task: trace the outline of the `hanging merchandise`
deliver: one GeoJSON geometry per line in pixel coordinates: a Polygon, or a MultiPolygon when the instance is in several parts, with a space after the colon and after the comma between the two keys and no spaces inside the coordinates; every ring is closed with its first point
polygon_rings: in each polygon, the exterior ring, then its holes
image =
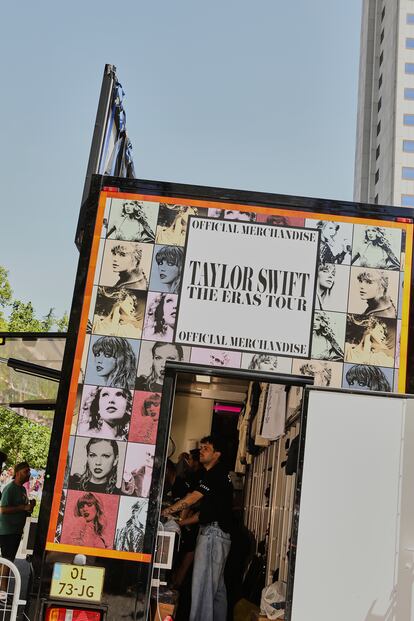
{"type": "Polygon", "coordinates": [[[247,448],[247,439],[249,424],[250,407],[245,403],[239,415],[237,428],[239,436],[238,448],[234,470],[235,473],[241,474],[245,473],[247,461],[246,462],[247,448]]]}
{"type": "Polygon", "coordinates": [[[267,440],[274,441],[284,434],[285,430],[286,402],[286,391],[284,385],[276,384],[270,384],[268,388],[262,426],[261,436],[267,440]]]}
{"type": "Polygon", "coordinates": [[[252,422],[251,435],[254,440],[255,447],[265,447],[269,445],[269,440],[263,437],[261,433],[263,422],[266,404],[269,385],[264,383],[260,383],[261,391],[256,415],[252,422]]]}
{"type": "Polygon", "coordinates": [[[291,442],[288,450],[287,459],[285,463],[285,470],[287,475],[294,475],[297,471],[298,460],[299,452],[299,434],[291,442]]]}
{"type": "Polygon", "coordinates": [[[258,414],[260,407],[262,388],[261,384],[258,382],[253,382],[251,390],[250,399],[249,431],[247,441],[247,452],[254,456],[259,454],[260,450],[259,446],[256,445],[256,438],[257,420],[258,414]]]}
{"type": "Polygon", "coordinates": [[[286,412],[286,416],[288,421],[292,416],[299,414],[301,407],[302,403],[302,399],[303,389],[298,386],[291,386],[289,390],[287,401],[286,412]]]}

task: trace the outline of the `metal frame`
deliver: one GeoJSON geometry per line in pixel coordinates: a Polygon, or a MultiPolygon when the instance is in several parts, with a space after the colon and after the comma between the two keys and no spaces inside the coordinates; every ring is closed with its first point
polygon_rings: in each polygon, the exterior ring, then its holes
{"type": "MultiPolygon", "coordinates": [[[[7,559],[0,557],[0,566],[7,566],[10,571],[8,578],[8,588],[6,592],[8,598],[12,593],[12,600],[11,605],[8,605],[6,601],[3,608],[3,603],[0,603],[0,615],[1,621],[5,620],[16,621],[17,617],[19,603],[21,590],[21,578],[20,573],[17,567],[14,563],[7,559]],[[14,578],[14,588],[9,590],[9,588],[13,581],[14,578]]],[[[3,577],[3,570],[1,570],[0,577],[3,577]]]]}
{"type": "Polygon", "coordinates": [[[116,68],[114,65],[106,64],[104,70],[101,87],[92,140],[87,167],[79,215],[75,237],[75,243],[79,251],[81,250],[83,230],[85,222],[86,212],[86,203],[91,187],[92,177],[99,169],[102,157],[104,143],[107,133],[108,124],[110,120],[110,111],[112,100],[112,95],[116,80],[116,68]]]}
{"type": "MultiPolygon", "coordinates": [[[[163,482],[165,475],[168,441],[171,429],[172,415],[177,378],[179,374],[205,375],[223,378],[242,379],[273,384],[282,384],[288,386],[300,386],[304,388],[313,385],[314,379],[310,377],[261,372],[245,369],[221,368],[188,363],[166,361],[164,383],[160,411],[157,448],[155,453],[153,481],[163,482]]],[[[157,490],[153,484],[150,494],[147,526],[144,545],[149,547],[154,554],[158,522],[161,506],[162,486],[157,490]]],[[[286,510],[286,495],[284,490],[284,502],[279,531],[282,535],[286,553],[291,526],[290,518],[293,511],[286,510]]],[[[253,528],[263,531],[264,523],[264,512],[258,509],[257,514],[249,524],[253,528]]],[[[251,482],[250,487],[255,499],[258,500],[259,487],[251,482]]],[[[259,467],[263,470],[264,452],[257,458],[259,467]]],[[[271,499],[269,499],[269,511],[272,511],[271,499]]],[[[284,574],[287,574],[287,565],[284,569],[284,574]]]]}

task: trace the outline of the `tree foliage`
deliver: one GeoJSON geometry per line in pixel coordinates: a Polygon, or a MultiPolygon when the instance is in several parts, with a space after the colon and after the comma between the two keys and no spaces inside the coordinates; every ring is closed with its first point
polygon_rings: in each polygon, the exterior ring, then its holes
{"type": "Polygon", "coordinates": [[[7,330],[7,323],[2,309],[6,306],[10,304],[12,297],[12,290],[8,278],[8,272],[4,267],[0,266],[0,330],[5,331],[7,330]]]}
{"type": "Polygon", "coordinates": [[[66,332],[68,325],[68,315],[66,310],[62,317],[58,317],[54,314],[54,310],[52,307],[44,317],[38,318],[31,302],[25,302],[13,298],[13,293],[8,276],[8,272],[4,267],[0,266],[0,331],[19,332],[50,332],[56,325],[56,331],[61,332],[66,332]],[[9,318],[6,319],[4,310],[10,307],[9,318]]]}
{"type": "MultiPolygon", "coordinates": [[[[46,467],[51,432],[50,428],[27,419],[10,409],[0,406],[0,449],[7,454],[7,465],[13,465],[24,460],[28,461],[31,467],[39,469],[46,467]]],[[[7,269],[0,265],[0,331],[9,332],[51,332],[55,325],[58,332],[63,332],[67,330],[68,322],[68,316],[66,311],[62,317],[56,317],[52,307],[44,317],[38,317],[31,301],[27,302],[14,298],[7,269]],[[8,318],[5,316],[8,311],[8,318]]]]}
{"type": "Polygon", "coordinates": [[[24,460],[29,462],[30,466],[37,469],[46,467],[51,432],[49,428],[35,423],[27,419],[4,407],[0,407],[0,449],[7,454],[7,465],[13,465],[24,460]]]}

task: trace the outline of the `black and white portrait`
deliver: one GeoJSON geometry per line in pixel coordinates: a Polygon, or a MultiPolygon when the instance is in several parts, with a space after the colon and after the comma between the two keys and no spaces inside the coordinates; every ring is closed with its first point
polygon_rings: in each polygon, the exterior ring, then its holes
{"type": "Polygon", "coordinates": [[[241,362],[241,353],[236,351],[215,349],[196,347],[192,347],[190,360],[192,363],[206,365],[221,367],[240,368],[241,362]]]}
{"type": "Polygon", "coordinates": [[[344,311],[347,307],[349,280],[349,267],[345,265],[338,265],[330,263],[319,263],[317,271],[316,297],[315,304],[316,310],[333,311],[344,311]]]}
{"type": "Polygon", "coordinates": [[[277,372],[280,373],[291,373],[292,359],[287,357],[264,353],[254,354],[244,353],[242,356],[242,361],[241,366],[246,369],[263,371],[273,373],[277,372]]]}
{"type": "Polygon", "coordinates": [[[399,273],[371,268],[363,268],[351,267],[350,291],[348,309],[350,313],[359,315],[383,317],[396,318],[398,302],[399,273]]]}
{"type": "Polygon", "coordinates": [[[355,225],[354,230],[354,237],[352,249],[352,264],[356,266],[376,268],[386,270],[394,270],[398,271],[400,269],[401,249],[401,230],[396,228],[384,227],[365,225],[355,225]]]}
{"type": "Polygon", "coordinates": [[[349,265],[351,261],[351,251],[352,245],[353,225],[349,223],[338,222],[323,220],[306,219],[306,228],[317,228],[320,232],[320,238],[319,255],[320,263],[325,263],[344,264],[349,265]]]}
{"type": "Polygon", "coordinates": [[[380,317],[373,315],[368,316],[351,314],[347,316],[345,355],[345,362],[385,367],[393,367],[394,363],[396,332],[396,320],[380,317]]]}
{"type": "Polygon", "coordinates": [[[143,291],[137,291],[126,289],[118,289],[107,287],[98,287],[92,327],[92,333],[101,335],[116,336],[138,339],[141,338],[147,293],[143,291]]]}
{"type": "Polygon", "coordinates": [[[179,246],[157,246],[155,247],[150,280],[150,287],[151,291],[155,291],[173,293],[178,293],[180,288],[182,271],[183,267],[184,253],[183,249],[179,246]]]}
{"type": "Polygon", "coordinates": [[[71,467],[71,474],[69,480],[69,488],[81,491],[89,491],[110,494],[120,494],[125,457],[126,443],[108,439],[79,437],[76,438],[71,467]]]}
{"type": "Polygon", "coordinates": [[[116,550],[132,552],[138,553],[143,551],[145,527],[147,519],[148,503],[148,499],[132,497],[122,497],[120,500],[118,516],[114,545],[116,550]]]}
{"type": "Polygon", "coordinates": [[[176,319],[178,303],[178,295],[170,293],[157,293],[149,292],[148,296],[143,334],[143,338],[149,340],[155,340],[169,342],[173,342],[174,331],[176,319]]]}
{"type": "Polygon", "coordinates": [[[77,434],[82,436],[95,437],[125,441],[128,439],[129,428],[132,414],[133,391],[120,388],[101,386],[93,386],[85,385],[83,388],[82,398],[78,416],[77,434]]]}
{"type": "Polygon", "coordinates": [[[155,446],[147,444],[140,444],[128,442],[121,489],[122,493],[131,496],[135,496],[148,498],[151,487],[154,459],[155,446]]]}
{"type": "Polygon", "coordinates": [[[205,215],[208,209],[199,208],[187,205],[171,204],[161,203],[160,206],[156,237],[156,243],[163,245],[171,245],[184,246],[187,234],[188,221],[190,216],[205,215]]]}
{"type": "Polygon", "coordinates": [[[324,387],[341,387],[343,364],[338,362],[332,362],[317,360],[308,360],[294,359],[293,364],[292,373],[296,375],[301,375],[314,378],[314,385],[324,387]]]}
{"type": "Polygon", "coordinates": [[[339,361],[343,361],[346,314],[336,313],[320,311],[315,311],[312,334],[312,358],[326,360],[339,361]]]}
{"type": "Polygon", "coordinates": [[[125,241],[148,242],[154,242],[157,222],[158,217],[159,203],[126,199],[111,199],[109,221],[107,225],[107,238],[112,239],[125,241]]]}
{"type": "Polygon", "coordinates": [[[391,392],[393,384],[393,368],[382,368],[374,366],[370,366],[361,364],[344,364],[344,373],[343,388],[348,388],[356,390],[391,392]]]}
{"type": "Polygon", "coordinates": [[[138,375],[135,385],[135,390],[161,392],[164,380],[165,365],[167,361],[179,362],[184,361],[189,362],[189,356],[190,348],[182,346],[178,344],[162,342],[143,341],[141,347],[141,351],[138,368],[138,375]]]}
{"type": "Polygon", "coordinates": [[[134,387],[140,341],[118,337],[108,336],[95,336],[91,337],[86,373],[85,382],[91,385],[108,386],[120,388],[131,389],[134,387]]]}
{"type": "Polygon", "coordinates": [[[153,249],[153,245],[133,242],[127,242],[108,240],[106,241],[99,284],[108,287],[144,290],[148,289],[149,279],[153,249]]]}

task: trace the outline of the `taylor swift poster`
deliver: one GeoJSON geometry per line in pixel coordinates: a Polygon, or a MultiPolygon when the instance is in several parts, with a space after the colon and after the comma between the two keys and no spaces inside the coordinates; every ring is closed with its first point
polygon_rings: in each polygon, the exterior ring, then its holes
{"type": "Polygon", "coordinates": [[[126,242],[115,240],[107,240],[105,246],[100,276],[98,284],[109,287],[130,289],[135,290],[147,290],[149,283],[149,276],[151,268],[153,245],[133,242],[126,242]]]}

